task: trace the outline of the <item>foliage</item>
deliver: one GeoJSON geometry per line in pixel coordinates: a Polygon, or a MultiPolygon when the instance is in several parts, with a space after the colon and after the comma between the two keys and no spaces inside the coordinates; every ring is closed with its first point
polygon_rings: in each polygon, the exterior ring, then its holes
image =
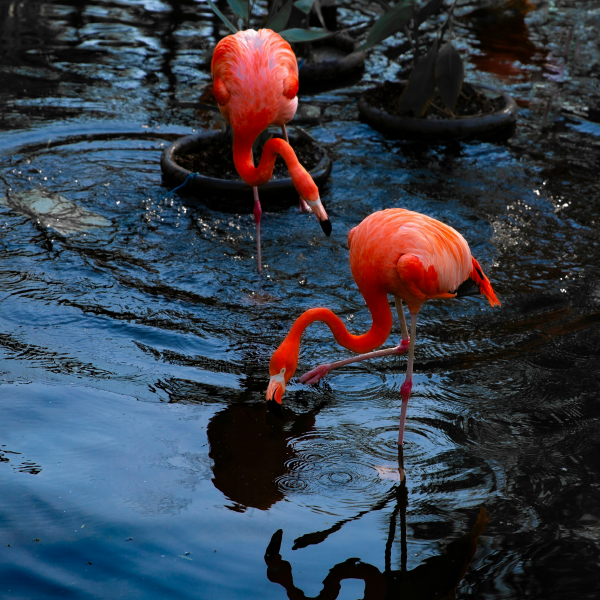
{"type": "Polygon", "coordinates": [[[358,50],[368,49],[402,30],[410,42],[413,52],[413,62],[414,66],[407,85],[400,99],[399,113],[420,117],[424,115],[434,95],[437,88],[444,103],[449,111],[453,110],[461,90],[464,77],[464,65],[459,53],[450,42],[442,43],[444,34],[451,25],[455,6],[455,1],[447,10],[448,15],[446,20],[436,33],[433,41],[421,57],[420,34],[419,29],[421,25],[444,8],[444,0],[431,0],[418,9],[416,0],[398,0],[396,4],[379,17],[370,30],[365,41],[358,50]]]}
{"type": "MultiPolygon", "coordinates": [[[[332,33],[326,30],[321,12],[320,0],[284,0],[281,7],[279,0],[273,0],[271,8],[264,27],[279,33],[287,42],[310,42],[330,36],[332,33]],[[286,29],[292,12],[292,5],[308,16],[312,11],[317,15],[323,26],[321,29],[295,27],[286,29]]],[[[227,0],[229,7],[236,18],[237,26],[223,14],[212,0],[206,1],[215,14],[219,17],[232,33],[245,29],[250,28],[251,12],[251,5],[249,0],[227,0]]]]}

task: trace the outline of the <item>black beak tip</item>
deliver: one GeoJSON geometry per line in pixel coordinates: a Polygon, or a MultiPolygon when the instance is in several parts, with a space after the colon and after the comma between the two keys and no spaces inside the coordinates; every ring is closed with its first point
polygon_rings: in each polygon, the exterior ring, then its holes
{"type": "Polygon", "coordinates": [[[270,412],[271,412],[278,418],[282,420],[284,420],[283,410],[282,409],[281,405],[274,400],[268,400],[267,402],[267,406],[270,412]]]}
{"type": "Polygon", "coordinates": [[[323,231],[327,237],[329,237],[332,231],[332,227],[331,222],[329,219],[325,219],[327,220],[319,221],[320,225],[323,231]]]}
{"type": "Polygon", "coordinates": [[[266,563],[268,568],[274,570],[278,571],[278,563],[277,559],[281,559],[280,552],[283,532],[280,528],[272,537],[270,542],[266,550],[264,557],[266,563]]]}

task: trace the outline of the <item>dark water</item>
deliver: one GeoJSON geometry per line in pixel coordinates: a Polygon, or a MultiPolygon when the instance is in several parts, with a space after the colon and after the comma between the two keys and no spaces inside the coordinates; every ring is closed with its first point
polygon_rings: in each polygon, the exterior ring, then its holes
{"type": "MultiPolygon", "coordinates": [[[[470,77],[510,89],[522,107],[517,135],[505,145],[476,143],[433,148],[388,140],[358,120],[355,96],[373,81],[398,69],[380,51],[372,54],[359,86],[300,98],[318,117],[304,125],[335,157],[333,175],[321,193],[335,230],[325,239],[313,217],[264,205],[263,277],[255,275],[252,215],[190,206],[182,196],[166,196],[158,164],[161,149],[176,135],[200,126],[208,118],[193,107],[209,78],[207,52],[215,39],[215,22],[204,5],[193,2],[97,2],[1,2],[0,12],[0,191],[27,202],[32,190],[54,194],[109,221],[102,227],[60,234],[37,215],[0,206],[0,598],[274,598],[316,596],[334,579],[343,580],[339,598],[357,598],[366,592],[359,575],[367,570],[392,598],[435,598],[457,585],[456,566],[469,563],[464,544],[483,505],[490,520],[456,596],[478,598],[597,598],[600,539],[599,435],[600,331],[599,165],[600,61],[595,38],[600,12],[594,2],[551,2],[518,19],[499,10],[491,33],[484,13],[465,17],[456,33],[471,53],[470,77]],[[405,438],[406,486],[399,484],[396,441],[404,358],[357,364],[333,374],[318,386],[290,385],[284,423],[268,415],[263,401],[270,356],[297,315],[311,306],[329,306],[356,332],[369,327],[369,315],[352,280],[347,260],[347,231],[371,212],[396,205],[418,210],[449,223],[465,235],[504,304],[493,310],[480,299],[430,303],[422,310],[417,336],[416,373],[405,438]],[[523,52],[508,51],[496,23],[513,18],[510,39],[522,40],[523,52]],[[275,547],[268,573],[263,554],[277,530],[283,530],[279,561],[275,547]]],[[[312,326],[304,337],[299,373],[319,363],[346,356],[324,326],[312,326]]],[[[360,20],[345,10],[342,21],[360,20]]]]}

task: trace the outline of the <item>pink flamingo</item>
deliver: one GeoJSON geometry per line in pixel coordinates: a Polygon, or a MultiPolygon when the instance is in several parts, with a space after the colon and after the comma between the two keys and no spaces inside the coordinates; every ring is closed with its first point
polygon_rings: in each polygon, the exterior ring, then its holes
{"type": "Polygon", "coordinates": [[[405,380],[401,387],[402,400],[398,439],[398,445],[402,446],[408,400],[412,389],[413,364],[417,316],[424,302],[436,298],[450,298],[479,292],[487,298],[492,306],[500,305],[488,279],[471,253],[468,245],[463,236],[451,227],[425,215],[403,209],[388,209],[371,214],[349,233],[350,263],[353,276],[368,306],[373,322],[369,331],[361,335],[350,334],[341,320],[327,308],[314,308],[305,312],[296,320],[288,334],[272,356],[270,363],[270,380],[267,392],[267,401],[274,401],[272,407],[279,410],[286,385],[296,371],[301,337],[307,326],[316,321],[323,321],[328,325],[338,343],[349,350],[363,354],[347,359],[321,365],[302,376],[300,382],[312,384],[318,381],[332,370],[354,362],[391,355],[404,354],[408,349],[408,362],[405,380]],[[388,294],[393,294],[402,332],[401,344],[393,348],[371,351],[383,344],[391,332],[393,319],[388,300],[388,294]],[[411,317],[410,337],[407,327],[402,304],[403,299],[407,304],[411,317]]]}
{"type": "Polygon", "coordinates": [[[297,60],[289,44],[279,34],[267,29],[241,31],[223,38],[216,47],[212,58],[211,69],[213,80],[213,92],[223,116],[232,127],[234,164],[239,175],[254,190],[254,212],[256,227],[258,271],[261,272],[260,222],[262,213],[257,187],[266,183],[271,179],[277,154],[283,158],[288,168],[294,185],[300,196],[301,207],[306,203],[316,215],[325,234],[329,236],[331,232],[331,224],[321,202],[318,189],[311,176],[300,163],[288,141],[285,126],[294,116],[298,103],[297,94],[299,85],[297,60]],[[268,140],[264,146],[259,166],[255,168],[252,153],[252,146],[259,135],[270,125],[281,125],[285,140],[278,138],[268,140]]]}

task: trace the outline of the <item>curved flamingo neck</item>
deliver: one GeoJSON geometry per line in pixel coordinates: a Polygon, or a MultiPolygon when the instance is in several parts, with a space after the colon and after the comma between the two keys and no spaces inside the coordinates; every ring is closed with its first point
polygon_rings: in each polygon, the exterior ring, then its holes
{"type": "Polygon", "coordinates": [[[281,156],[285,162],[289,171],[295,188],[304,199],[315,201],[319,199],[318,189],[311,176],[300,163],[293,149],[287,142],[279,138],[272,138],[265,143],[259,165],[255,168],[252,153],[252,148],[255,138],[248,136],[238,135],[234,133],[233,152],[235,167],[241,177],[248,185],[255,186],[263,185],[271,179],[274,165],[277,155],[281,156]]]}
{"type": "Polygon", "coordinates": [[[293,372],[286,373],[287,380],[292,376],[297,364],[300,343],[303,332],[312,322],[321,321],[328,325],[337,343],[350,350],[359,353],[368,352],[382,345],[390,334],[392,327],[392,314],[388,302],[387,293],[373,293],[365,297],[373,320],[371,327],[367,332],[361,335],[354,335],[349,332],[342,320],[330,310],[325,308],[316,308],[306,311],[296,320],[287,336],[273,356],[283,353],[288,358],[288,364],[293,363],[293,372]]]}

